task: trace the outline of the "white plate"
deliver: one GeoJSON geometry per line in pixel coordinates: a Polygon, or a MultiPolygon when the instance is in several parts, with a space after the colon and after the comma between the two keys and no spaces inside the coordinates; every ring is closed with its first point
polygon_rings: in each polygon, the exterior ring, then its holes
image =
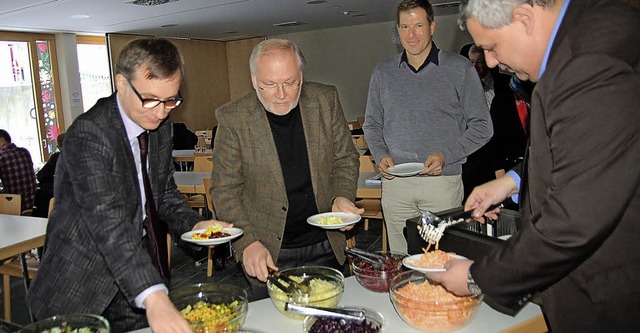
{"type": "MultiPolygon", "coordinates": [[[[424,254],[416,254],[408,257],[405,257],[402,262],[404,266],[410,269],[422,272],[443,272],[447,270],[444,268],[431,268],[416,266],[410,262],[413,261],[420,261],[420,257],[424,254]]],[[[450,257],[457,259],[468,259],[465,257],[460,255],[454,254],[449,254],[450,257]]]]}
{"type": "Polygon", "coordinates": [[[203,240],[195,240],[191,237],[196,233],[202,233],[206,231],[206,229],[198,229],[187,232],[181,235],[181,239],[185,241],[193,243],[199,245],[205,246],[222,244],[230,241],[238,237],[244,233],[242,229],[231,227],[233,228],[224,228],[224,232],[225,231],[231,234],[229,236],[218,238],[203,240]]]}
{"type": "Polygon", "coordinates": [[[308,218],[307,222],[311,225],[325,229],[339,229],[356,223],[361,220],[361,216],[357,214],[348,213],[340,212],[328,212],[314,215],[308,218]],[[333,216],[340,217],[343,222],[338,224],[321,224],[317,223],[319,219],[324,217],[328,217],[333,216]]]}
{"type": "Polygon", "coordinates": [[[387,168],[387,172],[392,175],[402,177],[414,176],[425,170],[426,168],[423,163],[414,162],[408,163],[397,164],[393,167],[387,168]]]}

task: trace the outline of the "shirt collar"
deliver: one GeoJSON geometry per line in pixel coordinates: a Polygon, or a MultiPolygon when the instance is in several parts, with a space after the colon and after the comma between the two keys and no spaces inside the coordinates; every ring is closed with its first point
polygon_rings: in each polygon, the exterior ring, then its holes
{"type": "Polygon", "coordinates": [[[418,72],[428,65],[429,61],[430,62],[437,66],[439,65],[439,60],[438,58],[439,50],[434,42],[432,41],[431,45],[431,49],[427,57],[422,65],[417,69],[415,69],[408,63],[408,59],[406,54],[406,50],[402,52],[401,58],[399,64],[400,67],[403,62],[406,63],[414,72],[418,72]]]}
{"type": "Polygon", "coordinates": [[[119,112],[124,124],[127,135],[129,142],[137,138],[141,133],[145,131],[143,128],[130,119],[124,111],[119,98],[120,93],[117,93],[116,99],[118,107],[119,112]]]}
{"type": "Polygon", "coordinates": [[[556,36],[565,14],[569,4],[570,0],[564,0],[563,4],[561,9],[553,31],[544,56],[541,64],[538,76],[539,81],[546,69],[552,47],[555,40],[556,36]]]}

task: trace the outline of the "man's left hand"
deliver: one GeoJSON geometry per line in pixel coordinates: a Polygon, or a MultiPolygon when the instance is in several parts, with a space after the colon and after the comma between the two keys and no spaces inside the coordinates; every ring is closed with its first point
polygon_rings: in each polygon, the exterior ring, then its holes
{"type": "Polygon", "coordinates": [[[446,289],[458,296],[464,296],[471,295],[471,291],[469,291],[467,283],[468,272],[470,267],[473,262],[472,260],[464,259],[454,259],[445,264],[446,272],[435,272],[427,273],[427,277],[441,284],[446,289]]]}
{"type": "Polygon", "coordinates": [[[430,155],[424,163],[426,169],[419,174],[423,175],[438,176],[442,174],[443,169],[445,165],[445,160],[444,156],[441,152],[437,151],[430,155]]]}
{"type": "MultiPolygon", "coordinates": [[[[348,199],[344,197],[336,197],[333,203],[331,210],[334,212],[342,212],[355,214],[360,215],[364,213],[364,208],[359,208],[355,206],[355,204],[348,199]]],[[[344,232],[352,229],[356,225],[354,224],[339,229],[344,232]]]]}

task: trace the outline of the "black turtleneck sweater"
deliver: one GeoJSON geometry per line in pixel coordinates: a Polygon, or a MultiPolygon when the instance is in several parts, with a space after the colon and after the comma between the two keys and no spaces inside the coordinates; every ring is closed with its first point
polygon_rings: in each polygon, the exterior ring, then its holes
{"type": "Polygon", "coordinates": [[[299,105],[285,115],[278,115],[265,111],[267,116],[278,153],[288,198],[289,208],[287,212],[286,225],[282,244],[282,248],[296,248],[318,243],[327,239],[326,232],[319,228],[310,225],[305,221],[308,217],[318,213],[312,183],[305,135],[299,105]]]}

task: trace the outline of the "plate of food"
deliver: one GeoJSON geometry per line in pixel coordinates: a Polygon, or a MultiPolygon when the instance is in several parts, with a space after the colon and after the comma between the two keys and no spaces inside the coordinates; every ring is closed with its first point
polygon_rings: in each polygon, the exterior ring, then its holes
{"type": "Polygon", "coordinates": [[[198,229],[187,232],[181,235],[181,239],[185,241],[204,246],[223,244],[236,238],[243,234],[243,230],[238,228],[230,227],[232,228],[224,228],[218,224],[214,224],[205,229],[198,229]]]}
{"type": "Polygon", "coordinates": [[[424,163],[412,162],[408,163],[396,164],[395,166],[387,168],[387,173],[396,176],[400,177],[404,177],[415,176],[426,169],[424,163]]]}
{"type": "Polygon", "coordinates": [[[339,229],[356,223],[361,220],[361,216],[357,214],[341,212],[328,212],[314,215],[308,218],[307,221],[310,225],[316,226],[325,229],[339,229]]]}
{"type": "Polygon", "coordinates": [[[403,265],[408,268],[414,270],[424,272],[443,272],[447,270],[444,267],[447,262],[453,259],[466,259],[466,257],[458,255],[452,252],[445,252],[440,250],[436,250],[421,254],[417,254],[403,258],[403,265]]]}

